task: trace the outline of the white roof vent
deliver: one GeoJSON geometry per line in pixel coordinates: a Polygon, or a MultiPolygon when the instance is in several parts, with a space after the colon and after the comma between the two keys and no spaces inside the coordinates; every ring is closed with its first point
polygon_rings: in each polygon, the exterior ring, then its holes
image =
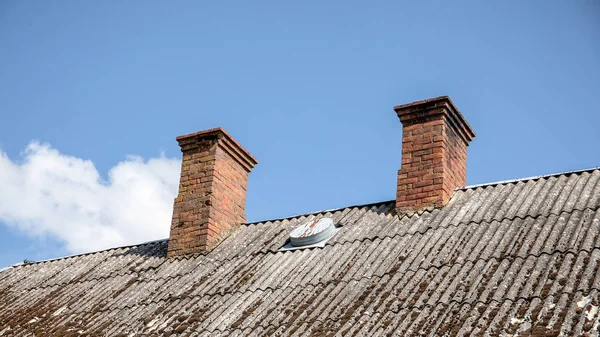
{"type": "Polygon", "coordinates": [[[323,247],[329,238],[331,238],[338,230],[335,226],[333,220],[330,218],[320,218],[311,220],[296,228],[290,233],[290,241],[280,250],[290,250],[304,248],[319,247],[323,247]]]}

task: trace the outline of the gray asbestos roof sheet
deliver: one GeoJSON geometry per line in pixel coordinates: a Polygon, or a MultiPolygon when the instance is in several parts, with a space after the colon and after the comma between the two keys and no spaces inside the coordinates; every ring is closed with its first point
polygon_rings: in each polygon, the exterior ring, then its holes
{"type": "Polygon", "coordinates": [[[441,209],[400,218],[394,215],[394,202],[358,206],[283,219],[243,225],[209,254],[166,259],[166,240],[15,267],[0,272],[0,335],[68,335],[107,336],[130,335],[243,336],[285,335],[294,336],[326,335],[353,336],[422,335],[426,336],[507,335],[598,335],[600,313],[600,170],[592,170],[457,190],[448,205],[441,209]],[[322,248],[279,252],[292,229],[310,218],[332,217],[341,230],[322,248]]]}

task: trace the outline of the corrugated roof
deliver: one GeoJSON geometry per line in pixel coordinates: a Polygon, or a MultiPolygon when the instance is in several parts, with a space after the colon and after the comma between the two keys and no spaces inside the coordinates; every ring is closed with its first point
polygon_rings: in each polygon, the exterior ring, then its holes
{"type": "Polygon", "coordinates": [[[600,170],[590,170],[456,190],[448,206],[430,212],[400,217],[394,215],[394,201],[384,202],[243,225],[209,254],[166,259],[166,240],[49,261],[19,266],[0,272],[0,335],[48,335],[52,334],[119,335],[158,335],[231,336],[264,335],[319,336],[330,334],[349,336],[420,335],[561,335],[598,334],[600,292],[600,170]],[[278,252],[292,229],[313,217],[332,217],[341,229],[323,248],[278,252]]]}

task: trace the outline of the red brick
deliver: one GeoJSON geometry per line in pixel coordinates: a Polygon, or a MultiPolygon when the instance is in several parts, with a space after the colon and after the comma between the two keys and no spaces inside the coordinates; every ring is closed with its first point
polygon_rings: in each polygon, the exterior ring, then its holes
{"type": "Polygon", "coordinates": [[[466,182],[466,149],[472,139],[475,135],[448,97],[441,97],[405,105],[394,108],[404,126],[403,131],[401,169],[398,174],[396,207],[400,210],[402,208],[417,208],[433,205],[437,207],[446,204],[455,188],[463,186],[466,182]]]}
{"type": "Polygon", "coordinates": [[[173,256],[203,252],[209,249],[214,245],[215,241],[223,231],[246,221],[244,210],[248,175],[250,171],[257,162],[253,157],[222,129],[213,129],[190,135],[182,136],[177,138],[183,153],[179,192],[175,200],[167,256],[173,256]]]}

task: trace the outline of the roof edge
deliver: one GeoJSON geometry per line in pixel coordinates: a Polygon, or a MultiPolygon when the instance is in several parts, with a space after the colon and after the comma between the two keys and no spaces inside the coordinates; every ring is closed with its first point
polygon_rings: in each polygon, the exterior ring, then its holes
{"type": "MultiPolygon", "coordinates": [[[[36,261],[32,261],[26,264],[20,262],[4,268],[0,269],[0,272],[12,269],[12,268],[53,261],[88,255],[119,249],[127,248],[160,242],[169,240],[167,238],[150,241],[127,245],[114,247],[83,253],[75,254],[53,258],[36,261]]],[[[245,223],[241,226],[255,225],[257,224],[271,222],[284,220],[322,213],[339,211],[347,208],[360,207],[373,207],[371,206],[395,202],[395,200],[385,200],[387,201],[382,201],[364,204],[359,204],[336,208],[322,210],[305,213],[284,217],[245,223]]]]}
{"type": "Polygon", "coordinates": [[[347,208],[364,207],[371,207],[377,205],[381,205],[387,203],[395,203],[395,199],[391,199],[393,200],[388,200],[375,202],[364,204],[358,204],[352,205],[336,208],[320,210],[311,212],[298,214],[284,217],[269,219],[242,224],[243,226],[256,225],[262,223],[272,222],[297,218],[310,215],[339,211],[347,208]]]}
{"type": "Polygon", "coordinates": [[[0,270],[0,272],[6,270],[18,267],[36,264],[40,263],[51,262],[57,260],[67,259],[69,258],[83,256],[104,252],[112,250],[127,248],[149,244],[151,244],[164,241],[168,241],[168,237],[164,239],[160,239],[149,241],[133,244],[108,248],[89,252],[69,255],[53,258],[36,261],[31,261],[27,263],[20,262],[4,268],[0,270]]]}
{"type": "Polygon", "coordinates": [[[499,181],[487,183],[478,184],[470,185],[463,187],[456,188],[455,190],[463,190],[474,189],[480,187],[494,186],[499,185],[503,185],[512,183],[536,180],[563,175],[580,174],[578,173],[591,172],[596,170],[600,170],[600,166],[592,167],[591,168],[576,170],[555,173],[528,177],[499,181]]]}
{"type": "MultiPolygon", "coordinates": [[[[493,186],[513,183],[534,180],[536,180],[563,175],[580,174],[580,173],[589,172],[600,170],[600,166],[599,166],[589,168],[555,173],[516,179],[493,182],[488,183],[471,185],[460,188],[456,188],[455,191],[473,189],[481,187],[493,186]]],[[[258,221],[254,222],[250,222],[242,224],[244,226],[255,225],[263,223],[279,221],[297,218],[317,214],[340,211],[347,208],[364,207],[372,207],[378,205],[382,205],[386,203],[395,203],[395,199],[388,200],[369,203],[352,205],[336,208],[320,210],[316,211],[289,216],[258,221]]],[[[168,241],[168,238],[165,238],[134,244],[109,248],[96,251],[65,256],[37,261],[33,261],[28,264],[19,263],[0,269],[0,272],[12,269],[12,268],[34,264],[41,263],[94,254],[112,250],[127,248],[160,242],[168,241]]]]}

